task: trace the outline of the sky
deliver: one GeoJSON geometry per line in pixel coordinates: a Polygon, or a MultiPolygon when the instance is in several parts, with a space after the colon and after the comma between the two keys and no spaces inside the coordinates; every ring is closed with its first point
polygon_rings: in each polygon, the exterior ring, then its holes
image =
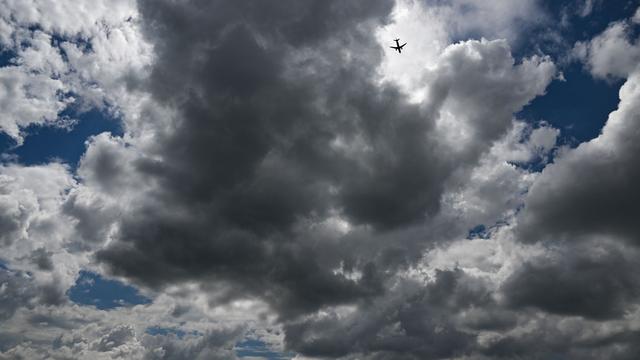
{"type": "Polygon", "coordinates": [[[323,359],[364,360],[635,359],[640,351],[640,210],[640,2],[629,0],[334,0],[227,1],[217,0],[0,0],[0,359],[323,359]],[[390,48],[395,38],[407,43],[401,54],[390,48]]]}

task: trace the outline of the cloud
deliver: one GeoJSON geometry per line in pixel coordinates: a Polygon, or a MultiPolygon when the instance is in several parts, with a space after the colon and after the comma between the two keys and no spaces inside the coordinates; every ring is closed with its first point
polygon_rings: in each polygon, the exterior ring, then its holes
{"type": "MultiPolygon", "coordinates": [[[[308,317],[298,322],[290,324],[285,327],[287,345],[303,355],[314,357],[326,357],[337,358],[351,354],[361,358],[411,358],[434,359],[454,357],[470,353],[475,345],[475,334],[462,330],[454,313],[477,306],[484,306],[489,299],[481,280],[470,277],[459,270],[437,272],[432,282],[425,284],[419,284],[408,281],[399,282],[391,288],[392,294],[371,303],[308,317]]],[[[474,323],[480,327],[493,327],[490,321],[484,324],[474,323]]]]}
{"type": "Polygon", "coordinates": [[[137,14],[135,1],[125,0],[113,2],[87,2],[59,1],[55,2],[35,0],[25,2],[3,1],[4,12],[0,16],[0,23],[4,24],[0,41],[3,52],[10,57],[9,63],[0,68],[0,102],[5,114],[0,122],[0,129],[21,145],[29,125],[52,126],[70,126],[68,115],[62,116],[64,110],[83,112],[93,107],[104,108],[108,106],[115,114],[119,108],[131,106],[133,95],[123,96],[124,90],[140,80],[152,56],[151,48],[146,44],[137,28],[138,24],[135,20],[137,14]]]}
{"type": "Polygon", "coordinates": [[[49,218],[55,214],[65,191],[74,186],[74,181],[64,166],[55,162],[47,165],[30,167],[23,167],[19,165],[4,165],[0,167],[0,199],[2,235],[1,239],[5,248],[17,241],[24,240],[30,236],[28,232],[37,232],[38,228],[46,227],[49,218]]]}
{"type": "Polygon", "coordinates": [[[143,342],[149,350],[145,355],[144,359],[174,359],[178,360],[183,359],[212,359],[217,360],[236,359],[234,348],[235,341],[238,341],[241,335],[240,329],[225,329],[227,330],[211,331],[199,337],[195,338],[189,337],[185,340],[178,339],[175,335],[145,336],[143,342]]]}
{"type": "Polygon", "coordinates": [[[30,74],[15,66],[0,67],[0,85],[2,89],[0,101],[4,110],[4,115],[0,124],[0,129],[21,143],[22,139],[19,129],[33,123],[55,122],[59,112],[65,108],[70,99],[63,95],[67,90],[66,86],[60,81],[44,75],[30,74]]]}
{"type": "Polygon", "coordinates": [[[595,77],[608,79],[613,78],[627,78],[636,70],[638,61],[640,60],[640,45],[637,40],[632,39],[632,24],[628,21],[618,21],[610,24],[608,28],[603,32],[587,42],[578,42],[575,46],[573,51],[576,56],[584,61],[590,71],[595,77]]]}
{"type": "Polygon", "coordinates": [[[640,94],[638,87],[640,72],[633,72],[620,90],[620,102],[617,110],[611,113],[601,135],[590,142],[584,143],[560,157],[555,163],[547,167],[530,190],[526,205],[527,210],[523,213],[520,228],[522,238],[526,241],[534,241],[566,239],[570,241],[577,241],[586,236],[596,236],[620,238],[637,244],[639,229],[635,220],[635,207],[633,199],[637,198],[637,189],[632,185],[640,176],[637,170],[638,158],[638,147],[634,137],[638,130],[634,120],[639,114],[640,94]]]}
{"type": "MultiPolygon", "coordinates": [[[[152,304],[130,308],[118,308],[107,312],[91,307],[83,307],[71,304],[52,306],[44,306],[33,303],[27,308],[23,306],[14,307],[14,315],[3,319],[5,325],[0,332],[0,358],[41,357],[87,359],[200,359],[215,357],[215,359],[235,359],[234,344],[240,340],[245,333],[245,325],[229,317],[224,323],[193,306],[191,310],[193,317],[182,317],[189,324],[178,325],[167,310],[174,304],[174,299],[165,296],[159,298],[152,304]],[[154,334],[148,331],[151,324],[169,324],[183,334],[179,336],[174,333],[154,334]]],[[[16,300],[20,300],[20,296],[12,296],[16,300]]]]}
{"type": "Polygon", "coordinates": [[[578,12],[578,15],[582,17],[586,17],[590,15],[594,11],[594,7],[598,7],[600,5],[600,1],[598,0],[585,0],[581,8],[578,12]]]}
{"type": "Polygon", "coordinates": [[[578,243],[574,246],[562,246],[557,250],[538,259],[531,259],[507,280],[503,290],[507,295],[510,305],[516,307],[533,306],[555,314],[574,316],[578,315],[596,319],[623,317],[637,301],[640,286],[633,275],[637,270],[639,265],[632,254],[636,253],[635,249],[599,241],[578,243]]]}
{"type": "Polygon", "coordinates": [[[636,308],[638,285],[629,275],[637,270],[637,262],[627,255],[637,252],[640,230],[635,220],[638,214],[635,203],[639,195],[635,184],[640,178],[637,139],[638,130],[637,119],[640,113],[639,70],[633,66],[625,66],[633,55],[637,46],[628,42],[625,23],[619,22],[612,25],[590,42],[588,64],[594,76],[622,76],[627,78],[619,91],[620,101],[617,109],[610,114],[600,136],[573,149],[567,150],[550,165],[545,168],[530,189],[525,202],[525,208],[519,216],[515,234],[521,242],[546,244],[554,250],[545,258],[529,262],[509,280],[505,290],[515,306],[535,306],[551,313],[580,316],[597,319],[615,318],[625,316],[636,308]],[[629,52],[619,52],[621,47],[629,47],[629,52]]]}
{"type": "Polygon", "coordinates": [[[4,285],[22,289],[20,293],[31,294],[28,301],[22,302],[16,294],[13,295],[20,304],[30,307],[39,304],[50,304],[59,305],[66,302],[65,292],[74,279],[82,260],[75,258],[67,252],[65,245],[67,237],[72,231],[67,219],[60,215],[59,208],[67,191],[76,185],[67,168],[57,163],[52,163],[47,165],[28,167],[13,164],[0,166],[0,207],[2,211],[0,218],[2,229],[2,262],[8,267],[3,274],[10,278],[4,285]]]}
{"type": "Polygon", "coordinates": [[[555,75],[555,66],[548,58],[532,57],[516,64],[505,41],[468,41],[446,47],[435,67],[422,74],[429,94],[422,104],[410,104],[395,86],[377,84],[373,76],[381,58],[381,48],[368,34],[386,18],[392,4],[382,2],[367,6],[310,3],[331,27],[301,27],[297,21],[306,21],[306,8],[288,4],[293,16],[272,15],[268,28],[256,14],[266,11],[260,5],[224,4],[213,18],[193,3],[142,3],[140,7],[148,37],[156,44],[157,58],[148,86],[155,99],[176,109],[169,132],[164,132],[164,123],[157,131],[155,145],[139,148],[132,138],[133,158],[123,143],[98,137],[90,145],[78,172],[90,191],[133,194],[136,201],[124,208],[113,239],[96,257],[114,273],[158,289],[186,281],[198,281],[215,299],[226,300],[248,298],[265,300],[284,318],[292,318],[330,306],[350,303],[382,294],[385,281],[395,269],[421,253],[426,241],[414,229],[438,213],[445,183],[454,173],[477,165],[480,156],[511,127],[513,114],[542,92],[555,75]],[[354,232],[344,235],[322,231],[322,225],[336,218],[354,232]],[[227,15],[243,10],[244,20],[227,15]]]}

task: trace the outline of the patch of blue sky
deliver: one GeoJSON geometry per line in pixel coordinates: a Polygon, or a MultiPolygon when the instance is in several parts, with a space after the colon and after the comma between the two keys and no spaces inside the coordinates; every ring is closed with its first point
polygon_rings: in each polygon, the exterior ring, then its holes
{"type": "Polygon", "coordinates": [[[105,279],[99,274],[88,271],[81,271],[75,284],[67,292],[69,299],[77,304],[94,306],[99,309],[103,310],[107,310],[119,307],[130,306],[144,304],[150,304],[152,300],[140,294],[138,289],[116,280],[105,279]]]}
{"type": "Polygon", "coordinates": [[[0,67],[4,67],[13,65],[13,59],[14,59],[16,55],[13,51],[6,49],[4,49],[0,47],[0,67]]]}
{"type": "Polygon", "coordinates": [[[467,239],[475,239],[479,238],[483,239],[487,239],[488,237],[487,229],[485,225],[481,224],[479,224],[468,231],[468,234],[467,239]]]}
{"type": "MultiPolygon", "coordinates": [[[[609,113],[616,109],[619,101],[618,94],[623,81],[607,81],[593,78],[577,60],[570,61],[569,55],[575,43],[579,41],[588,41],[604,31],[613,22],[627,19],[633,16],[640,3],[628,0],[594,1],[592,10],[589,14],[581,13],[584,8],[585,0],[568,1],[544,0],[542,4],[555,26],[541,26],[528,31],[522,42],[514,46],[514,55],[517,59],[540,53],[552,56],[566,80],[555,80],[548,86],[546,94],[535,99],[519,113],[518,117],[533,123],[544,121],[561,130],[559,142],[564,145],[575,146],[598,136],[608,117],[609,113]]],[[[632,36],[638,36],[640,27],[635,25],[632,36]]]]}
{"type": "Polygon", "coordinates": [[[640,3],[629,0],[620,0],[594,1],[590,14],[583,13],[585,0],[562,1],[554,0],[544,0],[540,3],[546,14],[545,19],[537,26],[533,26],[527,29],[525,35],[520,37],[518,42],[512,45],[516,58],[542,53],[559,60],[564,61],[568,52],[577,41],[587,41],[601,33],[613,22],[628,19],[633,16],[640,3]]]}
{"type": "Polygon", "coordinates": [[[617,108],[619,101],[619,90],[623,81],[606,81],[594,78],[582,68],[581,64],[573,64],[563,69],[564,81],[556,80],[548,86],[546,94],[535,99],[516,116],[534,124],[540,121],[545,121],[561,131],[559,140],[560,144],[574,146],[598,136],[607,120],[609,114],[617,108]]]}
{"type": "Polygon", "coordinates": [[[488,227],[484,224],[479,224],[468,230],[467,240],[478,239],[489,239],[494,231],[498,229],[503,226],[509,225],[509,222],[505,220],[501,220],[488,227]]]}
{"type": "Polygon", "coordinates": [[[271,350],[266,343],[258,339],[252,338],[245,338],[245,339],[237,343],[235,347],[236,356],[240,358],[257,358],[269,360],[278,360],[291,359],[294,355],[289,353],[289,354],[271,350]]]}
{"type": "Polygon", "coordinates": [[[194,335],[200,335],[196,331],[188,333],[182,330],[176,328],[172,328],[156,326],[151,326],[146,329],[145,332],[150,335],[170,335],[172,334],[181,339],[187,334],[194,335]]]}
{"type": "Polygon", "coordinates": [[[547,165],[553,162],[555,153],[546,158],[540,157],[536,157],[526,162],[508,162],[508,164],[512,165],[520,169],[525,170],[531,173],[542,172],[547,165]]]}
{"type": "Polygon", "coordinates": [[[0,133],[0,152],[7,157],[16,157],[18,163],[25,165],[35,165],[47,163],[53,160],[57,160],[68,164],[72,169],[76,168],[81,157],[86,149],[85,141],[91,136],[106,132],[110,133],[115,136],[122,136],[123,132],[120,120],[110,116],[107,112],[95,109],[82,113],[78,113],[72,109],[61,112],[60,117],[67,117],[77,119],[76,123],[69,128],[47,125],[32,125],[23,130],[26,134],[24,142],[21,146],[16,146],[16,142],[4,133],[0,133]]]}
{"type": "Polygon", "coordinates": [[[591,13],[581,13],[584,8],[585,0],[564,1],[550,0],[543,0],[542,5],[550,15],[555,15],[560,21],[563,16],[568,16],[569,26],[564,28],[563,37],[573,41],[578,40],[587,40],[606,29],[611,22],[631,18],[640,5],[637,0],[618,0],[592,1],[591,13]]]}
{"type": "MultiPolygon", "coordinates": [[[[88,111],[80,111],[78,107],[70,106],[58,115],[64,124],[64,119],[73,119],[74,123],[69,126],[58,126],[61,124],[34,124],[22,129],[25,139],[23,144],[18,146],[14,139],[0,130],[0,152],[1,158],[15,160],[22,165],[35,165],[47,163],[53,160],[67,163],[74,171],[85,150],[85,141],[91,136],[106,132],[110,133],[115,136],[122,136],[123,132],[121,120],[112,116],[108,112],[97,109],[92,109],[88,111]]],[[[90,42],[80,38],[69,39],[56,35],[52,35],[52,45],[57,46],[62,41],[71,41],[83,47],[85,51],[91,51],[90,42]]],[[[0,67],[11,66],[16,55],[14,50],[0,47],[0,67]]],[[[32,31],[40,30],[37,26],[28,28],[32,31]]]]}

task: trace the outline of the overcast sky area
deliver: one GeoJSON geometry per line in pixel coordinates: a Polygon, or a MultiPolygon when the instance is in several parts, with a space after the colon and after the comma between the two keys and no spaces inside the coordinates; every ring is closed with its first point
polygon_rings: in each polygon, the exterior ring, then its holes
{"type": "Polygon", "coordinates": [[[637,359],[640,349],[640,11],[638,0],[209,0],[0,0],[0,359],[335,359],[356,360],[637,359]],[[401,54],[390,48],[396,38],[407,43],[401,54]]]}

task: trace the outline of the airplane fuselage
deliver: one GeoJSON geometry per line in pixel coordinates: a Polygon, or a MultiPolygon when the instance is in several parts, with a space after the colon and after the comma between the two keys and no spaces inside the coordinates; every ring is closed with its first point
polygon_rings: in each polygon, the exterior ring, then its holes
{"type": "Polygon", "coordinates": [[[405,43],[401,45],[399,43],[399,39],[394,39],[395,43],[396,41],[396,46],[391,46],[391,48],[401,53],[402,49],[406,44],[407,43],[405,43]]]}

